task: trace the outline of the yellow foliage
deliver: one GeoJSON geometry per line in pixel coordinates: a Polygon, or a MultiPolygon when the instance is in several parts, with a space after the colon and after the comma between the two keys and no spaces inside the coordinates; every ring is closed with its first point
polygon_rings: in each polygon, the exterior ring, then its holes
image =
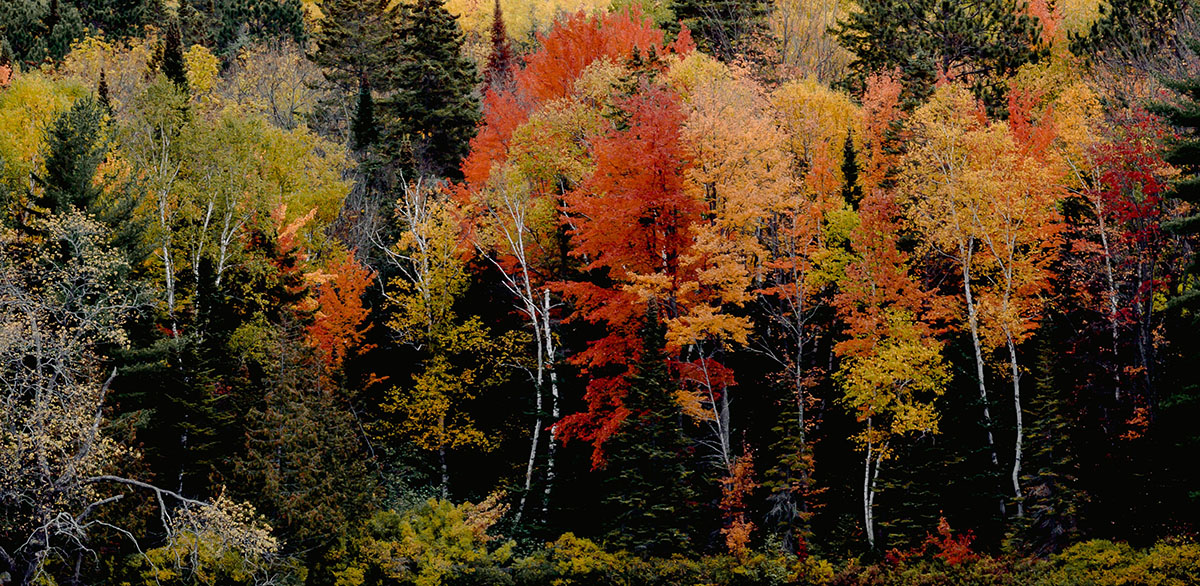
{"type": "Polygon", "coordinates": [[[845,140],[848,134],[852,134],[857,148],[861,148],[861,118],[857,107],[845,94],[832,90],[812,77],[788,82],[773,93],[772,99],[781,123],[790,136],[791,150],[798,159],[811,165],[823,156],[839,185],[844,179],[841,172],[845,140]]]}
{"type": "Polygon", "coordinates": [[[209,98],[219,79],[220,61],[207,47],[197,44],[190,47],[184,54],[186,72],[189,88],[194,98],[205,101],[209,98]]]}
{"type": "Polygon", "coordinates": [[[40,172],[43,163],[41,156],[45,133],[56,116],[70,107],[74,100],[86,94],[88,90],[77,83],[54,80],[38,71],[17,76],[8,88],[0,92],[0,180],[20,191],[28,187],[31,173],[40,172]]]}
{"type": "Polygon", "coordinates": [[[152,35],[145,38],[133,38],[126,41],[110,41],[97,37],[89,36],[74,43],[71,51],[64,59],[58,68],[58,74],[65,78],[75,80],[90,90],[98,86],[101,71],[104,71],[106,84],[109,88],[110,100],[119,114],[130,106],[145,84],[145,76],[157,39],[152,35]]]}

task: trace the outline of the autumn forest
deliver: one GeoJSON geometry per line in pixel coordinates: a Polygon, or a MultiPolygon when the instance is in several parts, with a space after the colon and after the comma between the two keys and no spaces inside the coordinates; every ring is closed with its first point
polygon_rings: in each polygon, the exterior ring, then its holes
{"type": "Polygon", "coordinates": [[[1200,583],[1200,2],[1170,0],[0,0],[0,585],[810,585],[1186,585],[1200,583]]]}

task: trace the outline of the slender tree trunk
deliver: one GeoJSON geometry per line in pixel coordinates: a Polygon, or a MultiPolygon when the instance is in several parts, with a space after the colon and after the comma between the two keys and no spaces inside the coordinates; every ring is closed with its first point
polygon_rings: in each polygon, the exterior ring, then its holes
{"type": "Polygon", "coordinates": [[[871,467],[873,456],[872,443],[868,440],[866,454],[864,462],[864,470],[862,490],[862,496],[864,527],[870,549],[874,550],[875,544],[875,538],[873,528],[873,521],[872,517],[870,492],[871,484],[871,467]]]}
{"type": "Polygon", "coordinates": [[[1108,290],[1108,314],[1111,330],[1111,338],[1113,357],[1113,370],[1115,386],[1114,399],[1119,402],[1122,397],[1122,383],[1120,363],[1118,359],[1119,337],[1118,302],[1118,295],[1115,280],[1110,246],[1108,241],[1106,223],[1103,210],[1098,200],[1093,203],[1098,220],[1099,233],[1102,245],[1108,290]]]}
{"type": "Polygon", "coordinates": [[[555,478],[555,460],[557,444],[556,426],[560,416],[559,407],[559,396],[555,366],[555,352],[552,333],[550,315],[551,304],[550,291],[547,287],[544,291],[543,300],[543,323],[544,347],[546,351],[547,362],[546,369],[549,376],[551,396],[551,423],[549,433],[549,441],[547,451],[547,467],[542,507],[543,519],[547,517],[552,489],[555,478]]]}
{"type": "MultiPolygon", "coordinates": [[[[992,421],[987,392],[981,343],[979,334],[978,311],[974,299],[972,289],[971,264],[973,256],[974,239],[967,241],[963,256],[962,271],[964,290],[964,295],[967,307],[968,323],[971,335],[975,359],[977,380],[983,409],[984,421],[991,458],[994,467],[999,468],[998,456],[994,438],[992,421]]],[[[999,505],[1002,516],[1006,514],[1006,506],[1002,498],[999,505]]]]}
{"type": "Polygon", "coordinates": [[[441,484],[440,488],[441,498],[444,500],[449,498],[449,492],[448,488],[449,482],[449,475],[445,447],[441,446],[438,450],[441,474],[441,484]]]}
{"type": "Polygon", "coordinates": [[[1016,433],[1014,455],[1014,461],[1011,476],[1012,483],[1017,509],[1016,514],[1018,518],[1023,517],[1024,510],[1023,505],[1023,494],[1019,479],[1021,470],[1023,454],[1023,415],[1020,390],[1020,374],[1015,344],[1010,332],[1006,331],[1006,339],[1010,360],[1011,373],[1013,385],[1013,395],[1016,426],[1016,433]]]}
{"type": "Polygon", "coordinates": [[[535,414],[525,475],[524,487],[515,517],[515,522],[520,523],[524,512],[528,497],[532,489],[532,480],[540,439],[540,432],[544,425],[543,414],[543,389],[545,382],[545,348],[540,326],[537,307],[532,302],[527,304],[526,309],[533,325],[536,345],[536,370],[534,390],[535,400],[535,414]]]}

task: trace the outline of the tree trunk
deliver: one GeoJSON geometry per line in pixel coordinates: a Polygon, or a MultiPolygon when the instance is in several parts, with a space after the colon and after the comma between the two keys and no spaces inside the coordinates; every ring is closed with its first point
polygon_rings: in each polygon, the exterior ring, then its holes
{"type": "Polygon", "coordinates": [[[871,465],[873,456],[872,445],[868,440],[866,456],[864,463],[864,470],[862,490],[864,527],[870,549],[874,550],[875,544],[875,538],[873,528],[873,521],[872,517],[870,492],[871,486],[871,465]]]}
{"type": "Polygon", "coordinates": [[[1023,495],[1019,480],[1023,455],[1023,415],[1020,394],[1020,374],[1015,344],[1011,334],[1006,331],[1006,340],[1010,359],[1016,427],[1016,433],[1014,455],[1014,461],[1011,476],[1012,483],[1017,509],[1017,518],[1023,517],[1024,510],[1023,505],[1023,495]]]}
{"type": "Polygon", "coordinates": [[[441,446],[438,451],[441,471],[441,484],[440,488],[441,498],[444,500],[449,498],[448,486],[449,484],[449,477],[445,447],[441,446]]]}
{"type": "Polygon", "coordinates": [[[516,523],[520,523],[526,506],[528,496],[531,492],[533,475],[540,439],[540,432],[544,425],[543,414],[543,387],[545,383],[545,368],[546,364],[544,339],[541,333],[540,321],[537,308],[531,301],[526,307],[534,329],[536,345],[536,370],[534,390],[535,398],[535,419],[531,435],[531,440],[525,475],[524,487],[515,516],[516,523]]]}
{"type": "MultiPolygon", "coordinates": [[[[998,456],[994,438],[984,371],[984,363],[978,325],[978,311],[975,304],[972,290],[971,265],[973,253],[974,240],[968,240],[963,253],[962,271],[965,301],[967,305],[968,323],[971,335],[975,359],[976,372],[983,410],[985,426],[990,453],[993,466],[999,468],[998,456]]],[[[1006,506],[1002,499],[1000,505],[1001,515],[1006,514],[1006,506]]]]}
{"type": "Polygon", "coordinates": [[[544,290],[543,301],[543,328],[542,332],[545,338],[544,345],[546,352],[547,362],[546,369],[550,380],[551,402],[551,424],[549,432],[549,440],[547,452],[547,467],[542,507],[543,519],[548,515],[550,497],[555,478],[555,461],[557,442],[556,426],[560,415],[558,401],[559,397],[555,367],[555,351],[553,340],[550,317],[551,301],[549,288],[544,290]]]}

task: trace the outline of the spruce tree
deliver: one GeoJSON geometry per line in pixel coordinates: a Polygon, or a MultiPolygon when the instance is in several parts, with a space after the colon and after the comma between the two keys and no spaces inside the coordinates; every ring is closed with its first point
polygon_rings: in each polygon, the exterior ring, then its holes
{"type": "MultiPolygon", "coordinates": [[[[1169,231],[1184,237],[1193,237],[1200,233],[1200,212],[1195,211],[1200,204],[1200,74],[1161,81],[1176,94],[1176,99],[1170,102],[1156,102],[1149,105],[1150,110],[1181,130],[1180,136],[1170,147],[1165,159],[1184,173],[1174,185],[1173,196],[1191,204],[1192,213],[1169,223],[1165,226],[1169,231]]],[[[1172,305],[1191,314],[1196,323],[1200,323],[1200,287],[1191,287],[1186,289],[1173,301],[1172,305]]],[[[1194,254],[1187,271],[1195,278],[1200,277],[1200,256],[1194,254]]],[[[1200,54],[1200,39],[1190,39],[1185,42],[1194,51],[1200,54]]]]}
{"type": "Polygon", "coordinates": [[[374,115],[374,105],[371,88],[365,74],[360,81],[357,105],[351,125],[352,140],[354,148],[360,151],[364,151],[374,144],[378,138],[378,131],[374,115]]]}
{"type": "Polygon", "coordinates": [[[398,18],[394,64],[386,70],[389,96],[381,105],[383,126],[392,157],[411,173],[456,178],[460,176],[458,165],[466,153],[480,115],[480,106],[475,91],[477,77],[474,65],[462,53],[464,36],[455,17],[447,11],[442,0],[418,0],[414,4],[402,6],[398,18]]]}
{"type": "Polygon", "coordinates": [[[90,97],[85,97],[76,101],[71,108],[56,117],[47,134],[46,143],[45,173],[39,178],[43,188],[41,195],[34,200],[35,204],[53,214],[61,214],[73,206],[85,212],[95,212],[104,188],[95,182],[96,172],[106,156],[107,148],[103,127],[104,109],[98,101],[90,97]]]}
{"type": "Polygon", "coordinates": [[[899,68],[905,83],[906,96],[911,102],[923,99],[932,92],[939,74],[953,75],[972,83],[976,94],[994,108],[1002,107],[1004,92],[1000,79],[1016,72],[1022,65],[1039,60],[1046,53],[1040,46],[1041,26],[1037,19],[1026,14],[1018,0],[972,0],[961,2],[937,0],[881,0],[864,3],[839,24],[835,32],[840,43],[854,55],[847,84],[856,91],[860,91],[867,76],[876,72],[899,68]]]}
{"type": "Polygon", "coordinates": [[[162,52],[161,71],[166,78],[172,82],[185,94],[189,93],[188,83],[186,75],[186,65],[183,54],[183,46],[180,27],[178,20],[174,18],[168,25],[165,37],[162,52]]]}
{"type": "Polygon", "coordinates": [[[844,144],[842,169],[844,182],[843,187],[843,196],[846,202],[856,208],[862,197],[862,189],[858,182],[859,170],[856,151],[854,147],[852,134],[848,131],[844,144]]]}
{"type": "Polygon", "coordinates": [[[767,17],[772,7],[771,3],[760,0],[741,1],[737,0],[673,0],[670,6],[678,21],[690,30],[699,48],[725,61],[731,61],[748,48],[748,43],[767,30],[767,17]]]}
{"type": "Polygon", "coordinates": [[[103,106],[106,112],[111,115],[113,112],[113,108],[110,97],[110,92],[106,77],[106,71],[102,68],[100,72],[99,80],[97,86],[97,98],[101,106],[103,106]]]}
{"type": "MultiPolygon", "coordinates": [[[[1166,338],[1169,343],[1168,362],[1160,392],[1156,425],[1162,461],[1174,464],[1160,482],[1174,493],[1167,497],[1194,511],[1200,502],[1200,494],[1195,491],[1200,475],[1194,466],[1185,464],[1200,446],[1200,434],[1196,430],[1195,422],[1200,416],[1200,374],[1195,367],[1195,359],[1200,353],[1200,255],[1193,246],[1187,249],[1190,255],[1184,274],[1180,276],[1174,296],[1167,302],[1166,338]]],[[[1170,146],[1165,159],[1183,173],[1173,186],[1173,196],[1190,205],[1186,215],[1166,223],[1164,227],[1185,242],[1194,242],[1200,231],[1200,176],[1200,74],[1194,74],[1161,81],[1176,94],[1172,101],[1151,103],[1148,108],[1179,129],[1178,137],[1170,146]]],[[[1183,41],[1192,52],[1200,54],[1200,39],[1188,38],[1183,41]]]]}
{"type": "MultiPolygon", "coordinates": [[[[136,265],[146,258],[149,252],[144,241],[145,222],[135,216],[138,200],[129,183],[115,183],[98,176],[99,170],[109,151],[108,108],[98,99],[89,96],[77,100],[70,109],[60,114],[51,125],[46,136],[45,173],[35,178],[41,190],[31,198],[33,216],[61,215],[74,208],[89,214],[110,227],[110,244],[125,253],[130,265],[136,265]]],[[[29,224],[25,228],[37,233],[37,225],[29,224]]]]}
{"type": "Polygon", "coordinates": [[[665,328],[652,304],[647,312],[646,323],[641,332],[643,352],[634,367],[624,405],[630,412],[611,439],[605,443],[607,456],[606,473],[607,494],[603,502],[606,514],[606,542],[616,547],[626,548],[644,555],[662,555],[686,550],[690,542],[691,512],[696,506],[697,498],[686,456],[689,446],[681,428],[682,414],[672,392],[673,387],[665,352],[665,328]]]}
{"type": "Polygon", "coordinates": [[[511,81],[514,63],[512,47],[509,41],[500,3],[500,0],[495,0],[493,21],[491,33],[491,49],[484,75],[484,82],[486,87],[497,91],[506,87],[511,81]]]}
{"type": "Polygon", "coordinates": [[[388,61],[386,48],[392,40],[392,15],[388,10],[388,0],[327,0],[321,5],[324,16],[315,35],[316,49],[310,58],[321,67],[326,79],[340,89],[349,98],[359,87],[364,77],[371,87],[381,91],[384,87],[381,83],[388,61]]]}

